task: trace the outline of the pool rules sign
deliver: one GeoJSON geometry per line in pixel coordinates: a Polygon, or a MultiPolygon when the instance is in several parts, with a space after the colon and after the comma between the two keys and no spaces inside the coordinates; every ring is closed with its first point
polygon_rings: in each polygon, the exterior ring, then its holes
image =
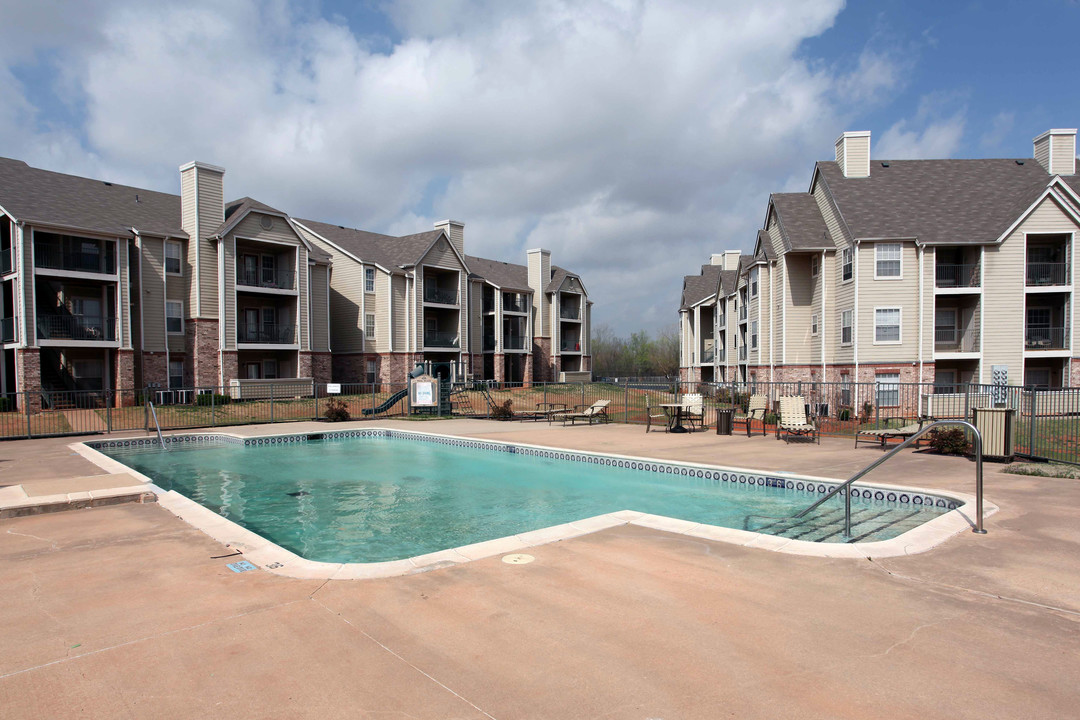
{"type": "Polygon", "coordinates": [[[439,379],[429,374],[424,374],[412,380],[411,389],[411,405],[414,407],[432,407],[437,405],[439,396],[438,389],[439,379]]]}

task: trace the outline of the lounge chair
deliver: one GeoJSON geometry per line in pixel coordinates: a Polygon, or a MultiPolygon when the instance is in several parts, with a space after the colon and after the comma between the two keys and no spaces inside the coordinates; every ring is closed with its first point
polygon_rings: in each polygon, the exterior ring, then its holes
{"type": "Polygon", "coordinates": [[[666,432],[670,429],[669,419],[666,413],[660,408],[661,412],[655,414],[651,404],[651,398],[646,394],[646,433],[650,432],[652,424],[655,422],[663,424],[666,432]]]}
{"type": "Polygon", "coordinates": [[[746,421],[746,429],[747,437],[750,437],[752,433],[752,424],[755,419],[761,421],[762,427],[762,436],[767,434],[765,426],[765,417],[767,409],[768,400],[766,395],[761,394],[751,395],[748,406],[746,421]]]}
{"type": "Polygon", "coordinates": [[[808,420],[804,398],[800,396],[780,397],[780,417],[776,427],[776,438],[780,439],[782,432],[785,436],[785,440],[790,439],[791,435],[812,437],[820,445],[820,436],[817,426],[808,420]]]}
{"type": "Polygon", "coordinates": [[[695,423],[699,429],[703,429],[704,415],[704,400],[701,394],[694,393],[684,395],[682,401],[682,416],[692,430],[695,423]]]}
{"type": "Polygon", "coordinates": [[[914,435],[935,419],[927,417],[912,418],[898,417],[887,417],[885,421],[885,427],[881,428],[859,431],[855,437],[855,447],[857,448],[860,441],[867,443],[879,442],[882,450],[886,449],[888,439],[893,438],[904,440],[914,435]]]}
{"type": "Polygon", "coordinates": [[[583,405],[574,406],[576,410],[557,414],[552,419],[561,420],[564,426],[568,420],[572,426],[579,420],[586,421],[591,425],[594,422],[609,422],[609,417],[606,410],[611,400],[600,400],[587,407],[583,405]]]}

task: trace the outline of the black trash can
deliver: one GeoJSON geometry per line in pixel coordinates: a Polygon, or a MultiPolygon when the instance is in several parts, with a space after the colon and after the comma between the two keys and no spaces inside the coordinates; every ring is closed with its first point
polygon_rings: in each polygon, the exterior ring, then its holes
{"type": "Polygon", "coordinates": [[[734,408],[716,408],[716,435],[733,435],[733,424],[734,408]]]}

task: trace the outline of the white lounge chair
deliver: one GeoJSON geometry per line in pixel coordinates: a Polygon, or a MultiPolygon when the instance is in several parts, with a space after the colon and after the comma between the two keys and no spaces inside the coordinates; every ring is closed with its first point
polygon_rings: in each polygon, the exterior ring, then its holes
{"type": "Polygon", "coordinates": [[[776,429],[776,438],[780,439],[782,432],[788,440],[792,435],[801,436],[810,436],[820,445],[820,436],[817,426],[807,419],[804,397],[799,396],[780,397],[780,416],[776,429]]]}

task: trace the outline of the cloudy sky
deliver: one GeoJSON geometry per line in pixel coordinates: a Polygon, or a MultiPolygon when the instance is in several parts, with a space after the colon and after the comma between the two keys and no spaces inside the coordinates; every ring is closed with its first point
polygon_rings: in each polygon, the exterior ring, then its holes
{"type": "Polygon", "coordinates": [[[523,263],[527,247],[548,247],[555,263],[581,273],[595,304],[595,320],[623,333],[675,322],[682,278],[723,248],[750,249],[770,192],[806,190],[814,160],[831,159],[833,142],[842,130],[872,130],[874,157],[1030,157],[1032,137],[1046,129],[1080,125],[1080,97],[1073,72],[1080,6],[1067,0],[1015,3],[878,0],[845,5],[838,0],[686,1],[391,0],[366,2],[218,0],[160,4],[143,0],[0,0],[6,35],[0,53],[0,153],[43,168],[178,193],[178,165],[193,158],[226,167],[226,196],[253,196],[292,214],[390,234],[418,233],[446,216],[465,222],[468,253],[523,263]]]}

